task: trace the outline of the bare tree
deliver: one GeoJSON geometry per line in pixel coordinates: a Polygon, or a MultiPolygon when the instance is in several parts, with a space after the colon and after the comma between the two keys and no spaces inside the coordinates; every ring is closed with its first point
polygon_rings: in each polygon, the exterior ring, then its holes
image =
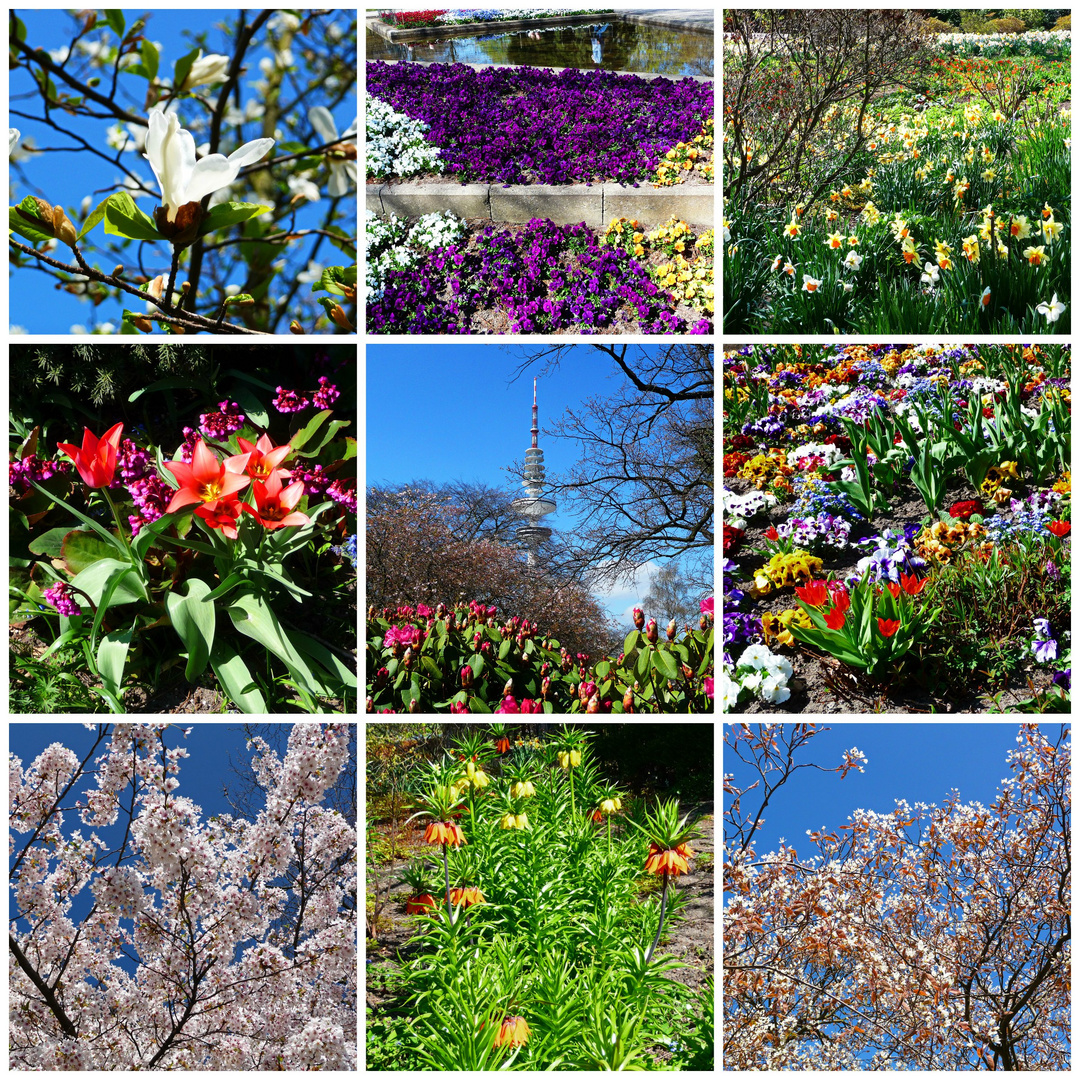
{"type": "Polygon", "coordinates": [[[724,198],[743,203],[800,200],[808,207],[841,177],[846,176],[870,137],[868,114],[874,100],[888,86],[901,85],[918,69],[926,35],[921,13],[909,10],[839,9],[732,10],[725,12],[724,114],[727,126],[724,144],[724,198]],[[820,137],[835,108],[854,106],[855,113],[844,138],[826,155],[820,155],[820,137]]]}
{"type": "MultiPolygon", "coordinates": [[[[714,369],[712,345],[674,345],[657,348],[595,343],[592,347],[608,355],[626,379],[610,398],[589,397],[579,408],[571,409],[544,434],[581,443],[582,458],[565,476],[549,477],[549,489],[569,504],[560,507],[578,515],[578,525],[568,542],[567,568],[596,583],[627,579],[645,562],[683,559],[693,582],[707,589],[711,585],[714,497],[714,369]]],[[[537,364],[548,370],[572,359],[571,346],[557,346],[527,351],[515,377],[537,364]]]]}
{"type": "Polygon", "coordinates": [[[684,576],[678,564],[670,563],[663,566],[652,579],[650,591],[642,600],[642,605],[647,617],[656,619],[657,623],[663,625],[673,618],[678,626],[697,623],[700,612],[700,601],[704,598],[700,589],[684,576]]]}

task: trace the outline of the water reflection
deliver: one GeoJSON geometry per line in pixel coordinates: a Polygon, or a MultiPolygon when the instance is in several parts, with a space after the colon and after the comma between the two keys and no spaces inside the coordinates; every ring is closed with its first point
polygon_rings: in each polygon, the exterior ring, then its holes
{"type": "Polygon", "coordinates": [[[525,66],[576,67],[588,70],[594,69],[632,71],[678,77],[695,75],[712,77],[714,72],[712,35],[653,26],[622,23],[606,23],[568,27],[553,27],[469,37],[448,37],[443,40],[389,43],[368,29],[366,33],[366,58],[370,60],[415,60],[525,66]]]}

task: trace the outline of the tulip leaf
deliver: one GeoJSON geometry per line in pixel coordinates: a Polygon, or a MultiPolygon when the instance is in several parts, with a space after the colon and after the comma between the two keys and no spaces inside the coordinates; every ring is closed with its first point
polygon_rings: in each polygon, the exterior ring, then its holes
{"type": "Polygon", "coordinates": [[[152,219],[136,206],[135,202],[127,192],[115,192],[105,201],[105,233],[120,236],[130,239],[157,242],[165,239],[157,230],[152,219]]]}
{"type": "Polygon", "coordinates": [[[197,47],[187,54],[177,60],[174,65],[174,74],[173,87],[177,90],[182,87],[194,63],[200,54],[201,49],[197,47]]]}
{"type": "Polygon", "coordinates": [[[297,650],[280,624],[274,612],[261,597],[252,594],[242,593],[234,598],[228,609],[228,613],[236,630],[257,641],[286,664],[293,678],[309,693],[316,695],[322,692],[321,683],[297,650]]]}
{"type": "Polygon", "coordinates": [[[123,604],[147,599],[145,588],[130,564],[111,558],[101,558],[93,561],[72,579],[71,584],[86,593],[97,606],[105,600],[115,604],[123,604]]]}
{"type": "Polygon", "coordinates": [[[184,597],[173,591],[166,596],[165,604],[174,628],[186,647],[188,654],[185,676],[188,682],[193,682],[205,669],[210,659],[216,629],[216,607],[210,598],[211,588],[204,580],[192,578],[187,581],[187,593],[184,597]]]}
{"type": "Polygon", "coordinates": [[[211,653],[210,662],[219,683],[231,701],[244,713],[266,713],[266,704],[262,695],[243,660],[233,649],[219,642],[211,653]]]}
{"type": "Polygon", "coordinates": [[[271,210],[272,206],[252,203],[226,202],[212,207],[204,216],[199,227],[199,235],[204,235],[215,230],[231,226],[261,215],[271,210]]]}
{"type": "Polygon", "coordinates": [[[102,637],[97,654],[97,668],[104,687],[113,696],[119,700],[127,653],[132,640],[133,632],[130,628],[123,631],[112,631],[102,637]]]}

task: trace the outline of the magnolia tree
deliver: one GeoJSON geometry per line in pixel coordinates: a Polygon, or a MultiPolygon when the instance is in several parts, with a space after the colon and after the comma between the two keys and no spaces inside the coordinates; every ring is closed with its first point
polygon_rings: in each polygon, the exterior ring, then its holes
{"type": "Polygon", "coordinates": [[[248,743],[266,804],[250,821],[222,815],[203,822],[200,808],[180,793],[178,774],[184,748],[166,748],[166,724],[88,724],[93,742],[81,755],[57,742],[49,746],[27,767],[10,757],[11,876],[9,1067],[39,1071],[74,1069],[328,1070],[356,1068],[355,826],[320,803],[347,763],[348,725],[296,724],[283,761],[257,736],[248,743]],[[108,843],[94,831],[120,821],[123,840],[108,843]],[[285,941],[277,931],[283,910],[299,901],[285,941]],[[72,815],[92,831],[65,828],[72,815]]]}
{"type": "MultiPolygon", "coordinates": [[[[13,299],[35,299],[35,318],[62,318],[59,305],[40,303],[54,287],[93,304],[93,332],[257,334],[354,331],[356,292],[356,11],[258,11],[186,13],[182,43],[167,11],[129,21],[121,10],[69,12],[12,12],[9,26],[12,97],[9,155],[18,204],[9,208],[13,299]],[[209,51],[210,31],[220,35],[222,52],[209,51]],[[71,23],[67,34],[57,29],[61,19],[71,23]]],[[[68,330],[68,326],[37,325],[30,332],[68,330]]]]}
{"type": "MultiPolygon", "coordinates": [[[[991,806],[961,802],[954,791],[941,806],[899,801],[891,814],[859,810],[838,830],[808,834],[815,854],[799,856],[791,846],[760,856],[752,841],[766,807],[797,770],[796,756],[817,733],[813,724],[743,726],[733,726],[724,738],[729,752],[750,765],[758,780],[742,789],[725,773],[724,958],[725,1069],[1067,1070],[1070,1062],[1070,732],[1066,726],[1050,739],[1035,724],[1022,725],[1008,760],[1010,773],[991,806]]],[[[866,759],[852,748],[836,771],[842,775],[866,759]]]]}

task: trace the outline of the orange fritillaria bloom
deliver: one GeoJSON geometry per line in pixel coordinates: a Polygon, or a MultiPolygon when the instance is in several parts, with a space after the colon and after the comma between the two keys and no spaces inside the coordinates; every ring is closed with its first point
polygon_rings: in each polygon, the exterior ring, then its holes
{"type": "Polygon", "coordinates": [[[485,898],[481,891],[478,887],[455,887],[450,889],[450,900],[451,904],[458,906],[466,907],[485,902],[485,898]]]}
{"type": "Polygon", "coordinates": [[[512,1016],[504,1019],[496,1036],[494,1047],[508,1046],[513,1047],[524,1045],[528,1042],[531,1032],[524,1018],[519,1016],[512,1016]]]}
{"type": "Polygon", "coordinates": [[[428,894],[419,894],[411,897],[407,900],[406,909],[406,914],[423,914],[429,910],[434,910],[436,903],[432,895],[428,894]]]}
{"type": "Polygon", "coordinates": [[[455,822],[440,822],[434,821],[429,823],[425,831],[424,838],[424,843],[437,844],[445,843],[455,847],[466,843],[460,828],[455,822]]]}
{"type": "Polygon", "coordinates": [[[687,844],[682,844],[670,849],[662,849],[654,843],[650,843],[650,852],[645,863],[644,870],[655,874],[668,873],[674,876],[689,872],[688,860],[694,854],[687,844]]]}
{"type": "Polygon", "coordinates": [[[124,424],[118,423],[111,428],[99,439],[85,428],[81,447],[66,443],[58,443],[58,449],[67,454],[73,461],[83,481],[91,488],[107,487],[114,479],[119,444],[124,424]]]}
{"type": "Polygon", "coordinates": [[[244,474],[249,455],[245,454],[229,457],[222,464],[200,438],[196,444],[190,465],[181,461],[164,462],[164,467],[171,472],[180,483],[165,512],[171,513],[190,505],[205,504],[211,509],[216,509],[218,503],[238,494],[252,481],[244,474]]]}

